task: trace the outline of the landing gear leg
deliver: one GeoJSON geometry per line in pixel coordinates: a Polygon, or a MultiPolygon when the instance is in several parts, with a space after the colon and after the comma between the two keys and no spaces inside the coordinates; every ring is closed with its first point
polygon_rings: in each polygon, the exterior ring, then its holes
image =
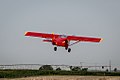
{"type": "Polygon", "coordinates": [[[68,48],[68,52],[70,53],[71,52],[71,48],[68,48]]]}
{"type": "Polygon", "coordinates": [[[69,47],[65,47],[65,50],[69,49],[67,48],[69,47]]]}
{"type": "Polygon", "coordinates": [[[57,51],[57,47],[54,47],[54,51],[57,51]]]}

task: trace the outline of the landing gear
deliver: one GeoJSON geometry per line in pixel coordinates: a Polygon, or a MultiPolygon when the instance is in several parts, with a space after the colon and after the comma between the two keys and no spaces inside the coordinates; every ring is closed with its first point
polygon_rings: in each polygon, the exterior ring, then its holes
{"type": "MultiPolygon", "coordinates": [[[[68,50],[69,54],[71,52],[71,48],[66,48],[64,49],[68,50]]],[[[54,47],[54,51],[57,51],[57,47],[54,47]]]]}
{"type": "Polygon", "coordinates": [[[69,47],[65,47],[65,50],[69,49],[67,48],[69,47]]]}
{"type": "Polygon", "coordinates": [[[71,48],[68,48],[68,52],[70,53],[71,52],[71,48]]]}
{"type": "Polygon", "coordinates": [[[57,51],[57,47],[54,47],[54,51],[57,51]]]}
{"type": "Polygon", "coordinates": [[[68,50],[69,54],[71,52],[71,48],[65,47],[65,50],[68,50]]]}

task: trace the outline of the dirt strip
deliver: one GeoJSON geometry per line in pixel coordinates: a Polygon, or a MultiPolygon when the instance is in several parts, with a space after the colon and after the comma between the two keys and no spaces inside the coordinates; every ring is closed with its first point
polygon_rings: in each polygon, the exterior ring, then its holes
{"type": "Polygon", "coordinates": [[[120,76],[39,76],[37,77],[32,77],[20,78],[8,79],[4,78],[0,78],[0,80],[120,80],[120,76]]]}

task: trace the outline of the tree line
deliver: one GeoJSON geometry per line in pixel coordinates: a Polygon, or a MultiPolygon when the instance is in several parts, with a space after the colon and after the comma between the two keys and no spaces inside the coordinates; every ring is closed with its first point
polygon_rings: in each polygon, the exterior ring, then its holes
{"type": "MultiPolygon", "coordinates": [[[[75,67],[71,66],[69,67],[71,71],[87,71],[89,69],[87,68],[82,68],[82,69],[79,67],[75,67]]],[[[52,66],[50,65],[44,65],[40,67],[39,70],[54,70],[52,66]]],[[[55,69],[57,70],[55,71],[59,71],[63,70],[59,67],[55,69]]]]}
{"type": "Polygon", "coordinates": [[[21,70],[13,69],[15,70],[11,69],[4,69],[6,70],[2,69],[0,71],[0,78],[16,78],[20,77],[18,78],[23,77],[35,76],[46,75],[80,75],[89,76],[87,75],[92,76],[120,76],[120,72],[105,72],[107,71],[99,72],[93,72],[87,71],[88,69],[87,68],[83,68],[81,69],[80,67],[76,67],[70,66],[70,70],[69,71],[65,70],[63,70],[59,67],[54,70],[52,66],[50,65],[44,65],[40,67],[39,70],[26,70],[28,69],[24,70],[26,69],[21,70]]]}

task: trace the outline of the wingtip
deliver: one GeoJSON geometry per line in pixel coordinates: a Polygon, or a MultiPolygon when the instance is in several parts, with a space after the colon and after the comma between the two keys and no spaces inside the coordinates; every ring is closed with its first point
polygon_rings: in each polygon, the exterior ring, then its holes
{"type": "Polygon", "coordinates": [[[25,32],[24,35],[26,36],[28,32],[25,32]]]}
{"type": "Polygon", "coordinates": [[[103,38],[101,38],[100,42],[104,41],[103,40],[103,38]]]}

